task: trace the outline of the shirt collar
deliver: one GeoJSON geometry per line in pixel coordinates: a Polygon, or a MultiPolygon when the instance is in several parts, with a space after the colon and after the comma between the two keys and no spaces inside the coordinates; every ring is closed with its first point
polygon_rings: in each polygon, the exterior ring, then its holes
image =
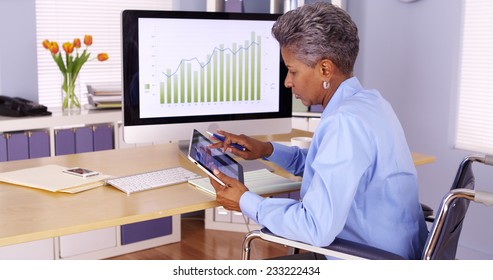
{"type": "Polygon", "coordinates": [[[361,91],[362,87],[359,81],[356,77],[352,77],[347,79],[341,83],[336,91],[330,100],[323,112],[321,118],[323,118],[332,112],[336,110],[345,99],[361,91]]]}

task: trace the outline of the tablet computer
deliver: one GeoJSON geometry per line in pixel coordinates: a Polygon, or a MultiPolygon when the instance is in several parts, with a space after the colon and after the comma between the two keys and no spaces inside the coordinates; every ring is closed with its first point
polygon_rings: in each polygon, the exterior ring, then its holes
{"type": "Polygon", "coordinates": [[[214,143],[198,131],[194,129],[192,135],[190,143],[188,157],[191,161],[219,183],[224,186],[227,186],[213,174],[214,167],[223,173],[228,176],[236,179],[243,183],[244,183],[244,176],[243,167],[231,157],[220,149],[214,148],[209,148],[209,145],[214,143]]]}

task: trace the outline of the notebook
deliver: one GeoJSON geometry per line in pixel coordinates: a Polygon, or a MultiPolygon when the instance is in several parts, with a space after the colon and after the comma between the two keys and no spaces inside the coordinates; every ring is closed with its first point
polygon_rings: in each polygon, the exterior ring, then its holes
{"type": "MultiPolygon", "coordinates": [[[[277,193],[280,192],[287,192],[299,190],[301,182],[296,181],[292,181],[286,178],[279,175],[273,173],[266,169],[261,169],[252,171],[244,172],[244,178],[245,184],[249,189],[251,191],[260,195],[277,193]]],[[[188,182],[199,189],[208,193],[215,196],[215,191],[213,187],[210,183],[209,177],[202,178],[190,180],[188,182]]]]}

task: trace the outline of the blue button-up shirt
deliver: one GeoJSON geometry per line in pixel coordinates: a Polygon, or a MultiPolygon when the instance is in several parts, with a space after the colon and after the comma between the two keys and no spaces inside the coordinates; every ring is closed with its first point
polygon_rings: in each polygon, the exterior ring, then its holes
{"type": "Polygon", "coordinates": [[[263,198],[251,192],[244,193],[240,200],[240,206],[243,213],[277,235],[319,246],[327,246],[337,237],[366,244],[398,254],[409,259],[419,259],[427,236],[427,229],[419,203],[416,172],[403,130],[391,106],[376,90],[364,90],[356,77],[343,81],[322,113],[320,124],[315,132],[309,149],[301,149],[273,143],[274,149],[273,154],[267,159],[294,174],[303,176],[300,193],[302,201],[280,198],[263,198]]]}

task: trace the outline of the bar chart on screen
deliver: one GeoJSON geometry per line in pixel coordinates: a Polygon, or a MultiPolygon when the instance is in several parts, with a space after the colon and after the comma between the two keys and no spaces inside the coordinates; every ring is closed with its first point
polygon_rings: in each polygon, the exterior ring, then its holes
{"type": "Polygon", "coordinates": [[[197,22],[170,26],[165,19],[146,22],[141,24],[150,24],[154,28],[145,28],[149,32],[138,35],[145,41],[139,47],[146,47],[145,57],[140,57],[139,71],[141,102],[145,106],[148,117],[156,117],[180,115],[184,106],[195,106],[196,115],[226,113],[244,113],[276,111],[279,86],[278,76],[280,59],[277,43],[272,37],[270,32],[271,26],[266,24],[263,28],[251,27],[246,30],[244,25],[217,27],[221,24],[212,20],[197,20],[197,22]],[[194,30],[192,36],[187,36],[190,28],[194,30]],[[158,34],[160,31],[167,35],[158,34]],[[165,40],[157,38],[169,38],[165,40]]]}

